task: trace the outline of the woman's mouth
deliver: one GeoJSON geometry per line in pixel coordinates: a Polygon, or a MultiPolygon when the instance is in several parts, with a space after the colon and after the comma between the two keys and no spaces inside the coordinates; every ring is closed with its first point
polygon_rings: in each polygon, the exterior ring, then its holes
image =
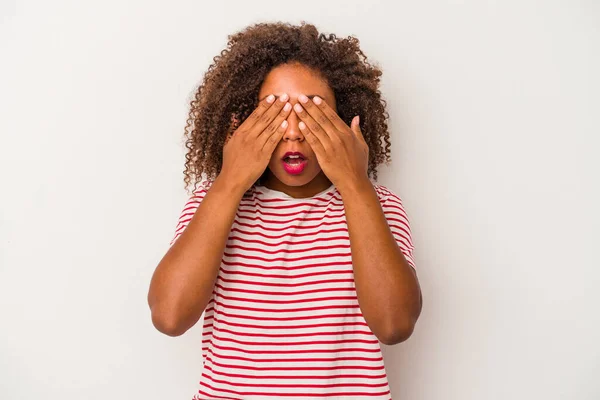
{"type": "Polygon", "coordinates": [[[288,173],[292,175],[296,175],[302,173],[308,162],[309,161],[301,157],[293,156],[283,157],[282,163],[284,170],[288,173]]]}

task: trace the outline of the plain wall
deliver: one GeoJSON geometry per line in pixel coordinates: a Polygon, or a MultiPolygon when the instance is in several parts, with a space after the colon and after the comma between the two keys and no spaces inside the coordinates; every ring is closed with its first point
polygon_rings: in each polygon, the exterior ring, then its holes
{"type": "Polygon", "coordinates": [[[596,155],[600,149],[600,7],[597,1],[298,1],[209,2],[193,1],[35,1],[3,1],[0,6],[0,218],[0,399],[191,399],[200,377],[201,343],[199,324],[178,339],[162,335],[152,327],[146,297],[151,274],[167,249],[186,195],[183,185],[184,148],[182,136],[190,99],[214,56],[225,47],[227,35],[258,21],[314,22],[323,32],[357,36],[366,55],[384,70],[381,90],[389,106],[393,163],[380,168],[380,181],[401,196],[410,219],[425,308],[410,340],[383,349],[394,400],[598,399],[600,367],[600,257],[596,246],[600,238],[600,163],[596,155]]]}

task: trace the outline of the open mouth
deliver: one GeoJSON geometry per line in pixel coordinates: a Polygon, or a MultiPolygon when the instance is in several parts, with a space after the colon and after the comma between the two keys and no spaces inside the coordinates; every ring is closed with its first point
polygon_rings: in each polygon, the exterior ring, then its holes
{"type": "Polygon", "coordinates": [[[302,163],[305,159],[299,156],[289,156],[283,158],[283,161],[290,165],[298,165],[302,163]]]}
{"type": "Polygon", "coordinates": [[[308,164],[308,160],[304,158],[302,154],[295,154],[286,154],[282,159],[283,168],[288,174],[293,175],[298,175],[302,173],[308,164]]]}

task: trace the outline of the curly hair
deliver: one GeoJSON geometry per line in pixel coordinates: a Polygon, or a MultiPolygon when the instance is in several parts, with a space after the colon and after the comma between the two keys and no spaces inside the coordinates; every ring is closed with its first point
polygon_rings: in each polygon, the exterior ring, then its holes
{"type": "MultiPolygon", "coordinates": [[[[186,146],[187,150],[184,175],[184,184],[187,189],[193,181],[195,190],[204,173],[210,179],[214,179],[220,172],[222,166],[223,148],[228,133],[236,129],[257,107],[259,90],[268,73],[276,66],[289,63],[300,63],[320,73],[335,94],[338,116],[349,125],[354,115],[360,115],[360,128],[369,147],[368,176],[377,181],[377,166],[383,162],[390,163],[390,143],[387,122],[389,116],[386,110],[386,103],[378,89],[382,72],[378,67],[370,64],[359,46],[359,41],[356,37],[339,38],[334,34],[320,34],[315,26],[302,21],[300,25],[295,26],[288,23],[256,23],[228,37],[227,47],[215,56],[192,100],[185,130],[186,146]]],[[[267,170],[256,183],[266,176],[267,170]]]]}

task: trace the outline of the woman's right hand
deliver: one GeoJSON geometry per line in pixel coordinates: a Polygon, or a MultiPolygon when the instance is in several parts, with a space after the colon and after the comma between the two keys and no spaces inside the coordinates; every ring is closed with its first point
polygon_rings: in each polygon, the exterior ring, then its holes
{"type": "Polygon", "coordinates": [[[234,179],[246,190],[250,188],[263,173],[267,167],[273,152],[287,128],[287,118],[292,108],[287,94],[283,94],[277,100],[273,94],[262,100],[253,112],[226,140],[223,149],[223,162],[220,175],[224,175],[229,179],[234,179]]]}

